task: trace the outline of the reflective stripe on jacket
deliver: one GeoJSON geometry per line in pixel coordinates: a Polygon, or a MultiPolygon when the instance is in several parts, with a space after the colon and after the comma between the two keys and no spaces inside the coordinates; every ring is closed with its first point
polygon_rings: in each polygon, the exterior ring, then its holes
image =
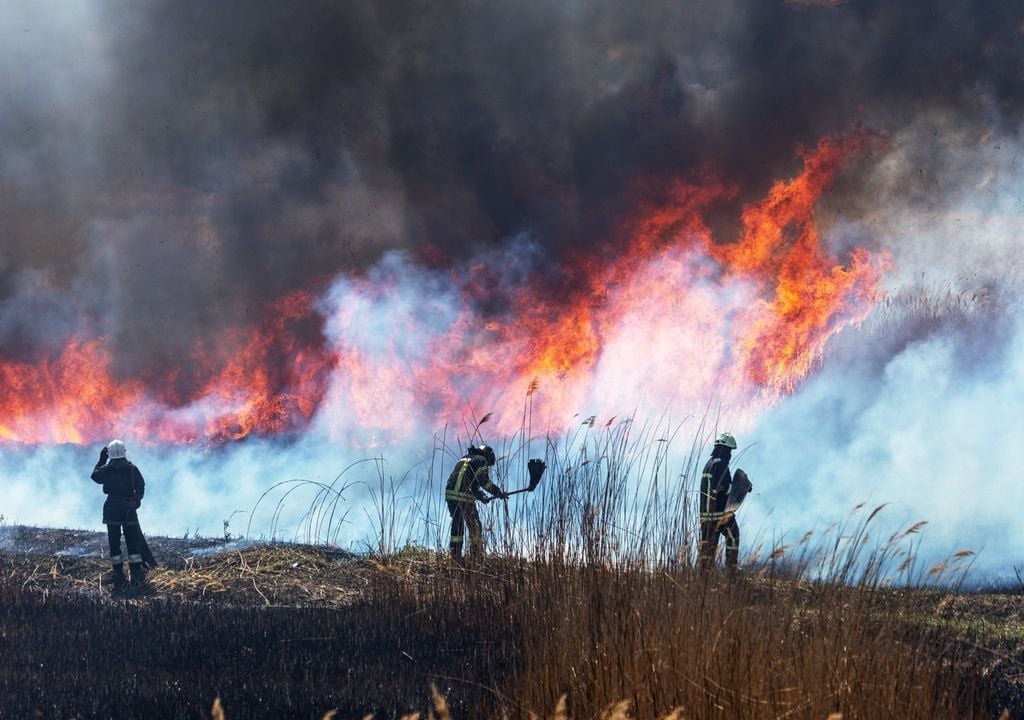
{"type": "Polygon", "coordinates": [[[720,458],[712,457],[707,462],[702,472],[699,505],[700,521],[720,520],[724,515],[724,511],[727,503],[732,480],[728,464],[720,458]]]}
{"type": "Polygon", "coordinates": [[[467,501],[474,501],[485,498],[480,488],[485,489],[493,494],[499,493],[500,489],[490,480],[488,467],[485,459],[479,455],[468,455],[458,461],[447,482],[445,492],[445,499],[456,502],[467,501]]]}

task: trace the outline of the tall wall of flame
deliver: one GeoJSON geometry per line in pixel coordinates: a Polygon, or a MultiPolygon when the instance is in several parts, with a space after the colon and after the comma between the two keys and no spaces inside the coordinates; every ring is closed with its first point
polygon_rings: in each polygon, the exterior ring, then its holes
{"type": "MultiPolygon", "coordinates": [[[[764,465],[793,459],[775,418],[802,406],[810,418],[833,406],[861,418],[911,350],[952,346],[972,361],[943,366],[977,398],[1014,367],[1020,262],[1024,12],[1020,3],[845,2],[587,3],[225,2],[210,4],[13,1],[0,18],[0,66],[5,78],[0,115],[0,441],[13,458],[66,442],[87,448],[121,433],[159,453],[168,447],[245,454],[239,439],[333,442],[353,452],[410,444],[446,425],[464,429],[492,411],[491,433],[565,426],[577,415],[702,414],[710,405],[726,423],[763,436],[764,465]]],[[[903,399],[912,416],[939,416],[929,399],[903,399]]],[[[851,463],[850,443],[837,428],[826,446],[851,463]]],[[[877,422],[841,426],[872,438],[877,422]]]]}

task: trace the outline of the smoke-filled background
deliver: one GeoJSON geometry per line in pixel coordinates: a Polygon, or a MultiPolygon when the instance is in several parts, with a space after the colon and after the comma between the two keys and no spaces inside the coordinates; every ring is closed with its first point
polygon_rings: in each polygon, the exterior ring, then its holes
{"type": "Polygon", "coordinates": [[[142,521],[149,532],[220,532],[221,521],[289,477],[331,482],[351,461],[382,455],[396,477],[430,460],[438,434],[459,448],[487,412],[480,438],[496,445],[515,433],[560,435],[591,416],[683,423],[680,438],[729,428],[738,435],[756,491],[743,519],[744,537],[783,538],[845,517],[856,502],[891,502],[890,522],[930,521],[926,542],[936,556],[969,546],[986,572],[1006,575],[1024,551],[1024,531],[1011,514],[1022,504],[1024,339],[1020,314],[1024,196],[1024,3],[763,1],[611,3],[579,2],[33,2],[14,0],[0,9],[0,334],[2,502],[5,520],[42,525],[97,525],[101,499],[87,476],[98,448],[121,436],[151,485],[142,521]]]}

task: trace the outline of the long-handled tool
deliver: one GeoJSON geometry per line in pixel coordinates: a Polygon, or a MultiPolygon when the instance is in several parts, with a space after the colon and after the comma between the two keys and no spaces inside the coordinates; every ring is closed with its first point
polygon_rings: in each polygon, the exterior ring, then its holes
{"type": "Polygon", "coordinates": [[[533,492],[539,484],[547,465],[541,459],[530,459],[528,463],[528,469],[530,477],[530,481],[527,487],[505,493],[508,496],[524,492],[533,492]]]}
{"type": "MultiPolygon", "coordinates": [[[[145,537],[141,529],[141,523],[138,526],[138,536],[140,553],[143,563],[151,569],[159,566],[149,547],[145,537]]],[[[138,508],[140,504],[140,500],[136,499],[140,496],[139,490],[136,486],[136,478],[138,471],[133,468],[130,477],[134,510],[138,508]]],[[[109,449],[104,447],[102,452],[106,453],[109,449]]],[[[136,516],[136,522],[138,521],[136,516]]]]}
{"type": "Polygon", "coordinates": [[[140,528],[138,536],[140,543],[140,554],[144,564],[150,569],[158,567],[158,563],[152,553],[149,547],[145,537],[142,533],[140,528]]]}

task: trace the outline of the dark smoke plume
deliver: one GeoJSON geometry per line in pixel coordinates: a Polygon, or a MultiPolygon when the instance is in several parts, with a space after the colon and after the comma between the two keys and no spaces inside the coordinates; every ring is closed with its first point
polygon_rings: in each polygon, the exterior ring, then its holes
{"type": "MultiPolygon", "coordinates": [[[[918,127],[916,150],[898,182],[908,201],[936,202],[946,190],[939,179],[948,161],[943,138],[922,130],[936,125],[971,135],[1019,132],[1024,94],[1024,3],[1014,2],[679,2],[291,2],[236,0],[206,4],[163,0],[93,4],[84,0],[62,12],[19,1],[0,24],[4,96],[0,109],[3,248],[0,257],[0,343],[9,357],[51,347],[80,326],[113,338],[119,371],[131,375],[173,366],[200,339],[232,323],[258,323],[265,303],[293,290],[322,288],[337,273],[359,273],[389,249],[404,248],[426,263],[449,263],[496,247],[515,234],[529,233],[555,268],[574,252],[614,252],[617,228],[643,192],[710,167],[740,190],[711,220],[721,242],[732,240],[741,204],[799,166],[793,151],[860,122],[883,135],[918,127]]],[[[872,202],[848,181],[832,201],[864,213],[872,202]]]]}

